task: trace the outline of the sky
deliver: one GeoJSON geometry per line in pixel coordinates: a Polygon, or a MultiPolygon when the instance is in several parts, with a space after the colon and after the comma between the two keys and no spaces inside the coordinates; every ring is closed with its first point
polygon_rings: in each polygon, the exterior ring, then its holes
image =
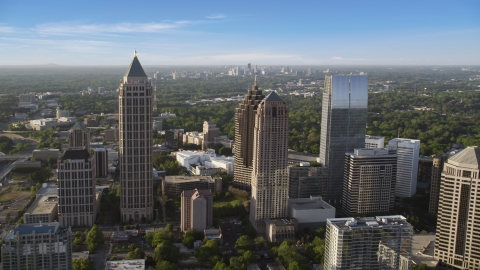
{"type": "Polygon", "coordinates": [[[0,65],[37,65],[52,64],[73,66],[82,65],[124,65],[130,62],[135,48],[142,65],[245,65],[249,63],[262,65],[480,65],[480,1],[418,1],[368,1],[317,0],[313,1],[252,1],[248,0],[236,1],[142,1],[103,0],[99,1],[0,0],[0,65]]]}

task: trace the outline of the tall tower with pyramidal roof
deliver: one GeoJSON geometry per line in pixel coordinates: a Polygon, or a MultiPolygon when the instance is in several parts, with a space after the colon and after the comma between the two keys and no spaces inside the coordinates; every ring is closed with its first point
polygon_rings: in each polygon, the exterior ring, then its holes
{"type": "Polygon", "coordinates": [[[242,102],[236,110],[235,117],[235,130],[234,165],[234,179],[235,183],[248,189],[251,187],[251,178],[253,154],[253,137],[255,121],[255,115],[258,105],[265,97],[259,89],[257,83],[256,78],[254,84],[247,94],[242,102]]]}
{"type": "Polygon", "coordinates": [[[153,186],[152,163],[152,112],[153,96],[151,84],[138,59],[135,50],[133,59],[118,89],[119,99],[119,150],[121,194],[120,209],[121,207],[121,219],[123,222],[149,220],[153,219],[153,186]]]}

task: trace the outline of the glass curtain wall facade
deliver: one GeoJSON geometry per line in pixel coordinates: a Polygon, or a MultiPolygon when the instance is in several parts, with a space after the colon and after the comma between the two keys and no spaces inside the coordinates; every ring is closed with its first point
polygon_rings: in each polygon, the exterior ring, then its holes
{"type": "Polygon", "coordinates": [[[368,107],[368,77],[364,75],[331,75],[325,77],[325,86],[323,94],[320,148],[320,161],[324,166],[328,167],[328,171],[322,187],[323,193],[321,198],[332,203],[339,203],[342,197],[344,165],[345,155],[346,152],[352,152],[356,148],[364,148],[365,144],[366,123],[368,107]]]}

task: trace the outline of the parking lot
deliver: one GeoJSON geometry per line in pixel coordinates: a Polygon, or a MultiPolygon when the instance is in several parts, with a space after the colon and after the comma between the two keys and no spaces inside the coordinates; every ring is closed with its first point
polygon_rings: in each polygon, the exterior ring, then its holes
{"type": "Polygon", "coordinates": [[[236,251],[234,248],[236,242],[239,237],[245,234],[243,225],[242,225],[240,221],[233,219],[229,219],[231,220],[226,220],[222,222],[221,226],[223,237],[223,249],[232,255],[236,255],[236,251]]]}

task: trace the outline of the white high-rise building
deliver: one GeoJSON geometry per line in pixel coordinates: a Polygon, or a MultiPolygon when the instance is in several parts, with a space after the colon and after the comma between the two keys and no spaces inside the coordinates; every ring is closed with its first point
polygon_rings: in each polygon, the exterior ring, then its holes
{"type": "Polygon", "coordinates": [[[124,223],[132,220],[135,222],[141,222],[142,218],[148,221],[153,218],[153,190],[152,153],[152,128],[153,124],[152,115],[153,94],[151,84],[138,59],[135,51],[134,57],[118,89],[119,97],[119,152],[121,195],[121,200],[120,204],[121,212],[121,219],[124,223]]]}
{"type": "Polygon", "coordinates": [[[410,197],[414,196],[416,192],[417,180],[418,169],[420,150],[420,140],[406,139],[400,138],[396,138],[389,141],[388,146],[389,150],[396,150],[397,154],[397,168],[396,187],[395,196],[401,198],[410,197]]]}
{"type": "Polygon", "coordinates": [[[413,226],[407,222],[405,217],[396,215],[398,216],[383,216],[360,218],[331,218],[327,219],[325,246],[324,270],[335,270],[352,269],[363,270],[410,269],[409,265],[404,263],[410,259],[412,248],[413,226]]]}
{"type": "Polygon", "coordinates": [[[365,148],[384,148],[384,143],[385,137],[379,136],[365,135],[365,148]]]}
{"type": "Polygon", "coordinates": [[[254,119],[255,119],[253,144],[253,162],[251,186],[252,186],[252,196],[250,210],[250,222],[258,229],[257,222],[262,222],[267,219],[281,218],[287,216],[287,205],[289,186],[289,182],[287,166],[288,154],[288,111],[285,103],[275,92],[271,92],[268,96],[259,103],[254,119]]]}

